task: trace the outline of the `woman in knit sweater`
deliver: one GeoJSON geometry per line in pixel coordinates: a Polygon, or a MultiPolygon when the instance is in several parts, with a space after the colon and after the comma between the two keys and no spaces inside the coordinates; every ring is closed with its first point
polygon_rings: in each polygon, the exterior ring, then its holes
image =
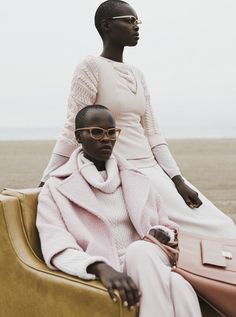
{"type": "Polygon", "coordinates": [[[150,180],[134,168],[124,159],[112,155],[112,151],[120,130],[116,128],[114,119],[108,109],[99,105],[94,105],[83,108],[76,117],[76,138],[81,145],[83,149],[76,149],[67,163],[52,173],[39,195],[37,221],[43,255],[48,266],[52,269],[57,269],[84,279],[100,279],[107,289],[112,300],[116,303],[115,288],[119,293],[124,306],[132,309],[136,305],[140,306],[139,317],[159,316],[166,317],[201,317],[197,296],[189,283],[176,273],[172,272],[168,258],[157,245],[140,240],[148,232],[164,244],[177,243],[176,235],[177,225],[168,219],[160,197],[150,185],[150,180]]]}
{"type": "Polygon", "coordinates": [[[55,146],[49,163],[44,173],[42,184],[53,170],[66,162],[77,145],[74,135],[74,120],[76,113],[86,105],[98,103],[108,106],[122,132],[115,149],[117,153],[124,157],[149,177],[162,197],[166,206],[166,211],[170,218],[186,230],[203,234],[232,238],[236,238],[236,228],[232,220],[215,207],[212,203],[182,177],[180,171],[173,158],[155,120],[150,103],[150,98],[143,74],[136,68],[123,62],[123,52],[125,46],[136,46],[139,39],[139,20],[135,11],[126,2],[119,0],[107,0],[98,7],[95,16],[95,24],[103,42],[103,50],[101,56],[95,57],[89,55],[77,68],[73,78],[66,122],[62,132],[55,146]]]}

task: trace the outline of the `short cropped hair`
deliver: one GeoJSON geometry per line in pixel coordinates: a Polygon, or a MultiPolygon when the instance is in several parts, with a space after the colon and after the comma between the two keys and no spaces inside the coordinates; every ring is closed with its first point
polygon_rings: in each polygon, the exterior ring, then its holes
{"type": "Polygon", "coordinates": [[[95,19],[95,26],[98,32],[103,39],[103,34],[101,24],[102,20],[105,20],[112,17],[116,8],[124,4],[126,5],[130,5],[128,3],[122,0],[108,0],[100,4],[96,11],[94,21],[95,19]]]}
{"type": "Polygon", "coordinates": [[[86,127],[85,126],[85,122],[86,116],[89,111],[96,110],[104,110],[111,111],[108,108],[102,105],[96,104],[92,105],[90,105],[86,106],[80,110],[77,114],[75,118],[75,129],[82,128],[86,127]]]}

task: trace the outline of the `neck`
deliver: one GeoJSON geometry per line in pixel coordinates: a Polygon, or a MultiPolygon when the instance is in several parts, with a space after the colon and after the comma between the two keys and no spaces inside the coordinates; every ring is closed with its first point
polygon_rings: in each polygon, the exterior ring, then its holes
{"type": "Polygon", "coordinates": [[[100,161],[90,157],[90,156],[85,153],[84,152],[84,157],[91,161],[92,162],[93,162],[98,171],[102,171],[106,169],[105,167],[105,163],[107,162],[103,161],[100,161]]]}
{"type": "Polygon", "coordinates": [[[111,60],[123,63],[123,55],[124,47],[122,46],[117,46],[113,44],[114,45],[104,43],[103,48],[103,50],[101,56],[105,58],[107,58],[111,60]]]}

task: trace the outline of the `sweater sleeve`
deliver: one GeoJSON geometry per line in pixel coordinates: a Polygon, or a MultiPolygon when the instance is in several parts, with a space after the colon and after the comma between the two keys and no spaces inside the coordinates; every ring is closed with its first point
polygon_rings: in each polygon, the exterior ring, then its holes
{"type": "Polygon", "coordinates": [[[73,249],[68,248],[59,254],[55,256],[52,260],[53,265],[59,269],[60,270],[68,274],[72,275],[77,276],[80,278],[88,280],[92,279],[92,280],[96,279],[96,276],[87,272],[87,267],[92,264],[98,262],[103,262],[107,264],[108,264],[107,260],[103,257],[99,256],[92,256],[84,252],[73,249]]]}
{"type": "Polygon", "coordinates": [[[177,175],[181,175],[181,174],[180,170],[175,161],[170,151],[168,146],[165,144],[161,144],[153,147],[152,150],[154,156],[156,160],[161,167],[167,174],[170,178],[172,178],[177,175]]]}
{"type": "Polygon", "coordinates": [[[162,135],[160,130],[155,119],[155,118],[152,107],[151,108],[150,95],[143,75],[141,73],[141,79],[145,97],[146,103],[146,107],[145,112],[141,119],[141,123],[144,129],[144,132],[149,141],[149,143],[151,147],[152,148],[157,145],[163,144],[167,144],[167,143],[165,139],[162,135]]]}
{"type": "Polygon", "coordinates": [[[45,170],[44,171],[41,181],[45,183],[48,179],[51,172],[52,172],[64,164],[68,161],[68,157],[53,153],[52,154],[50,160],[45,170]]]}
{"type": "Polygon", "coordinates": [[[71,89],[68,101],[67,114],[64,126],[58,139],[53,150],[53,154],[57,155],[52,156],[46,169],[45,170],[44,175],[42,181],[45,181],[48,177],[49,173],[58,167],[58,162],[62,165],[65,161],[64,157],[70,157],[71,153],[75,150],[78,145],[74,135],[75,125],[75,117],[79,110],[88,105],[91,105],[95,103],[97,94],[98,78],[98,68],[96,63],[92,57],[87,57],[82,63],[78,65],[76,69],[72,80],[71,89]]]}

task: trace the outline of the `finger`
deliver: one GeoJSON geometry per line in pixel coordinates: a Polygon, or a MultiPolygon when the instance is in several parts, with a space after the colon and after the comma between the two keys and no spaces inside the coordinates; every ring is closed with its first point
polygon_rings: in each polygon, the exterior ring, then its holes
{"type": "Polygon", "coordinates": [[[132,287],[130,286],[127,280],[124,280],[123,283],[124,290],[125,290],[128,303],[128,308],[130,309],[134,308],[135,304],[136,304],[133,291],[132,287]]]}
{"type": "Polygon", "coordinates": [[[109,295],[113,301],[113,302],[117,302],[118,299],[117,298],[115,294],[111,283],[107,286],[107,288],[109,295]]]}
{"type": "Polygon", "coordinates": [[[139,305],[141,294],[141,293],[134,282],[130,276],[128,279],[128,282],[133,291],[134,300],[136,305],[139,305]]]}
{"type": "Polygon", "coordinates": [[[192,209],[194,208],[194,206],[190,199],[188,198],[186,198],[184,199],[186,204],[192,209]]]}
{"type": "Polygon", "coordinates": [[[202,202],[198,196],[194,199],[193,204],[195,209],[196,208],[197,208],[201,206],[202,204],[202,202]]]}
{"type": "Polygon", "coordinates": [[[121,298],[121,300],[123,304],[123,306],[128,307],[129,303],[128,304],[128,299],[126,293],[126,292],[121,282],[119,281],[121,280],[115,280],[113,283],[113,290],[114,288],[118,291],[121,298]]]}

